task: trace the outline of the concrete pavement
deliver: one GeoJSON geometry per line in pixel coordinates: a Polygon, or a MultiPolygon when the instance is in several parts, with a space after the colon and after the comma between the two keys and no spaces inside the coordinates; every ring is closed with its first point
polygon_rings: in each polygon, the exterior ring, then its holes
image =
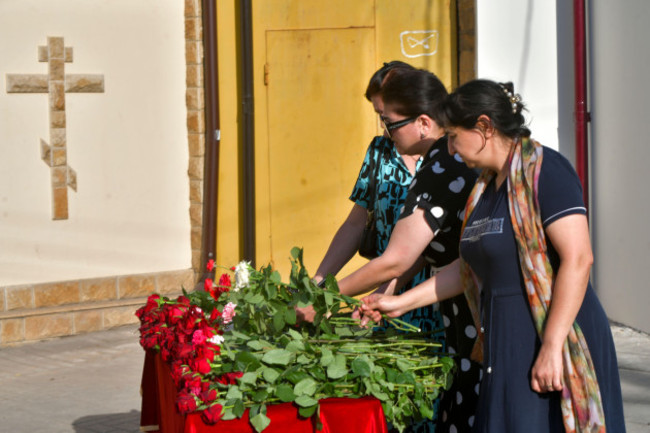
{"type": "MultiPolygon", "coordinates": [[[[5,348],[0,350],[0,433],[139,433],[140,399],[139,390],[144,354],[138,343],[137,326],[130,325],[116,329],[5,348]]],[[[624,398],[627,433],[650,433],[650,336],[627,328],[614,325],[613,332],[617,347],[624,398]]]]}

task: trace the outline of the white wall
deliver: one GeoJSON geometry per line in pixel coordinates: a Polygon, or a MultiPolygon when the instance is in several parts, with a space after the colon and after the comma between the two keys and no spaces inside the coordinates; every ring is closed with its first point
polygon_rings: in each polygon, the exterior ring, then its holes
{"type": "Polygon", "coordinates": [[[558,150],[558,97],[556,35],[556,6],[554,1],[514,0],[481,0],[477,2],[477,49],[478,77],[502,82],[513,81],[515,92],[520,94],[528,109],[524,114],[529,122],[533,138],[548,146],[558,150]]]}
{"type": "Polygon", "coordinates": [[[4,83],[0,88],[0,286],[189,268],[191,264],[188,179],[187,175],[188,155],[185,101],[184,2],[175,0],[122,0],[100,1],[74,0],[1,0],[0,5],[0,76],[19,73],[47,74],[47,63],[38,63],[38,46],[47,44],[47,36],[63,36],[65,45],[73,48],[73,62],[65,64],[66,73],[104,74],[105,93],[85,94],[66,94],[68,164],[78,173],[78,192],[68,191],[69,220],[52,221],[50,169],[40,158],[39,141],[49,139],[48,94],[7,94],[4,83]]]}
{"type": "Polygon", "coordinates": [[[646,272],[650,255],[650,233],[647,222],[650,209],[647,175],[650,158],[650,147],[646,138],[650,95],[647,72],[650,67],[650,52],[648,45],[650,30],[646,20],[650,15],[650,3],[646,0],[628,0],[624,2],[612,2],[605,0],[592,0],[590,13],[591,69],[592,200],[592,223],[595,252],[594,278],[601,300],[605,303],[608,314],[612,319],[650,333],[650,294],[646,272]]]}

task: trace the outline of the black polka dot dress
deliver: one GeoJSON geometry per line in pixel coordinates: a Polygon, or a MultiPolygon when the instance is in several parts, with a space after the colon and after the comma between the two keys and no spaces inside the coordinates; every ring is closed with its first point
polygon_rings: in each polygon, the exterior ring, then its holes
{"type": "MultiPolygon", "coordinates": [[[[443,137],[434,144],[427,154],[410,187],[402,212],[401,218],[411,215],[418,208],[423,209],[426,220],[434,234],[434,238],[422,254],[435,270],[443,267],[458,258],[460,233],[465,204],[477,178],[477,173],[465,165],[459,158],[450,156],[447,149],[447,139],[443,137]]],[[[473,424],[481,375],[481,366],[469,359],[477,334],[471,314],[464,295],[461,295],[439,303],[438,308],[443,317],[445,332],[445,350],[454,357],[457,367],[451,388],[443,393],[437,412],[438,423],[436,429],[438,433],[449,433],[470,432],[473,424]]]]}

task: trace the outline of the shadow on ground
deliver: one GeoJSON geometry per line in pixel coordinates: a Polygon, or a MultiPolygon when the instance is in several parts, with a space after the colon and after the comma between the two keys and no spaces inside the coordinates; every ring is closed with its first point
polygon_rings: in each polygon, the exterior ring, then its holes
{"type": "Polygon", "coordinates": [[[91,415],[80,418],[74,421],[72,425],[74,429],[75,433],[99,433],[103,432],[120,433],[140,433],[140,411],[133,410],[126,413],[103,414],[97,415],[91,415]]]}

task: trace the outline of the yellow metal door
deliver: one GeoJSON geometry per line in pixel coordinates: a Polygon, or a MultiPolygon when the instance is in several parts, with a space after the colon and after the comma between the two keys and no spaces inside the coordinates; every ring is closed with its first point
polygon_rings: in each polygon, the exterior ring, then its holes
{"type": "MultiPolygon", "coordinates": [[[[268,241],[272,262],[286,276],[289,268],[288,256],[292,246],[304,247],[306,267],[313,274],[324,254],[332,237],[353,205],[348,201],[367,146],[377,131],[371,104],[363,98],[366,82],[375,69],[374,30],[364,28],[268,31],[266,41],[267,64],[268,178],[264,191],[260,191],[259,198],[267,197],[269,225],[268,241]]],[[[264,235],[260,232],[257,243],[264,242],[264,235]]],[[[351,266],[361,265],[363,259],[357,259],[351,266]]]]}

